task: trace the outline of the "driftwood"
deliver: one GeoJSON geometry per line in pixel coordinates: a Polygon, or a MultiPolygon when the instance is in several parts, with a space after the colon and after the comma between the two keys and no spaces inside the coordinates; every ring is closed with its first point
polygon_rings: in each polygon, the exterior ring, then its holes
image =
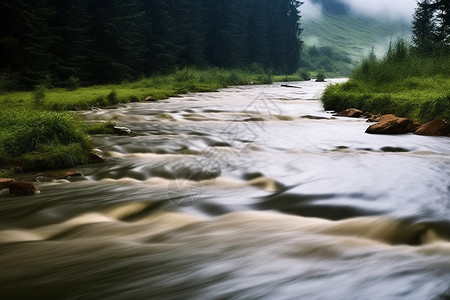
{"type": "Polygon", "coordinates": [[[299,88],[299,89],[302,87],[285,84],[282,84],[281,87],[295,88],[299,88]]]}

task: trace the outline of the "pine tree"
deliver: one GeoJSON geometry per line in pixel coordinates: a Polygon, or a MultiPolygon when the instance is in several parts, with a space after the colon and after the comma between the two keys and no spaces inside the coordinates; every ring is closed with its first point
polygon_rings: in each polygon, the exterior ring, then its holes
{"type": "Polygon", "coordinates": [[[69,79],[74,80],[86,79],[90,75],[82,73],[82,69],[84,69],[89,57],[89,48],[92,44],[92,40],[89,39],[88,32],[90,19],[87,13],[87,6],[88,4],[86,0],[54,0],[56,12],[50,22],[50,29],[55,38],[52,39],[52,43],[50,48],[53,58],[51,65],[51,69],[57,85],[64,86],[68,83],[69,79]]]}
{"type": "Polygon", "coordinates": [[[441,47],[441,50],[450,50],[450,0],[434,0],[430,7],[435,11],[436,25],[437,23],[436,33],[438,37],[438,41],[441,47]]]}
{"type": "Polygon", "coordinates": [[[413,29],[412,41],[418,53],[425,55],[429,54],[434,51],[437,42],[436,25],[433,14],[433,9],[432,9],[428,0],[424,0],[418,3],[418,6],[415,11],[412,27],[413,29]]]}
{"type": "Polygon", "coordinates": [[[0,69],[9,76],[17,77],[17,82],[8,83],[15,88],[29,89],[48,80],[50,73],[48,67],[51,61],[51,56],[49,50],[52,36],[49,31],[48,20],[53,13],[53,9],[43,1],[33,1],[29,3],[25,1],[17,0],[5,0],[0,3],[0,8],[2,12],[2,16],[0,26],[0,50],[1,54],[0,63],[0,69]]]}
{"type": "Polygon", "coordinates": [[[414,14],[413,25],[413,31],[412,40],[417,52],[424,55],[428,55],[436,51],[448,51],[450,48],[450,17],[449,13],[450,7],[450,0],[423,0],[419,2],[414,14]]]}

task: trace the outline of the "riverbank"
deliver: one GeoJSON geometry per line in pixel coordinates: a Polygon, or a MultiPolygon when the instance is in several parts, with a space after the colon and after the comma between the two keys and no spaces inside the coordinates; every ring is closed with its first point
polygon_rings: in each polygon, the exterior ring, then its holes
{"type": "Polygon", "coordinates": [[[400,40],[389,48],[389,50],[383,58],[378,58],[372,53],[354,72],[346,83],[328,86],[323,95],[322,100],[325,110],[343,111],[348,108],[356,108],[372,114],[393,114],[403,117],[410,118],[423,123],[436,119],[450,120],[450,68],[450,55],[422,56],[415,53],[404,41],[400,40]]]}
{"type": "Polygon", "coordinates": [[[230,85],[263,84],[270,83],[274,81],[286,81],[303,80],[299,75],[279,76],[255,72],[238,70],[225,70],[213,68],[208,70],[183,69],[171,74],[154,76],[134,82],[127,82],[117,85],[107,85],[75,88],[71,90],[38,86],[34,91],[20,92],[9,92],[0,94],[0,104],[2,108],[0,115],[0,177],[11,176],[16,172],[24,172],[45,169],[54,169],[69,168],[89,163],[89,155],[94,145],[90,142],[89,134],[100,133],[114,133],[112,128],[116,123],[112,120],[103,124],[85,125],[71,111],[108,107],[124,103],[146,101],[155,101],[192,92],[210,92],[230,85]]]}
{"type": "Polygon", "coordinates": [[[342,111],[349,108],[356,108],[375,115],[392,114],[412,119],[424,123],[438,118],[443,119],[450,120],[450,79],[438,76],[429,78],[419,77],[413,77],[393,83],[375,85],[355,79],[351,79],[347,82],[328,86],[323,95],[322,100],[325,109],[329,110],[342,111]]]}

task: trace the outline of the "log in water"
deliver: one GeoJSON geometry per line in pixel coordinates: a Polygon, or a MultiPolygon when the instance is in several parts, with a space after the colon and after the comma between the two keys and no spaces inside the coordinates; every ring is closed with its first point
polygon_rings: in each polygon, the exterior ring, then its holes
{"type": "MultiPolygon", "coordinates": [[[[300,89],[285,89],[280,84],[227,88],[216,93],[194,94],[159,102],[134,103],[114,109],[82,112],[82,117],[91,122],[113,119],[134,132],[132,136],[94,136],[95,143],[108,160],[104,163],[79,168],[85,176],[35,183],[42,193],[32,197],[8,197],[6,190],[0,191],[0,299],[387,299],[448,299],[450,295],[450,143],[448,138],[407,135],[392,136],[368,135],[364,133],[367,124],[361,119],[336,118],[324,111],[317,99],[327,83],[302,82],[294,84],[300,89]]],[[[31,178],[39,174],[26,174],[31,178]]]]}

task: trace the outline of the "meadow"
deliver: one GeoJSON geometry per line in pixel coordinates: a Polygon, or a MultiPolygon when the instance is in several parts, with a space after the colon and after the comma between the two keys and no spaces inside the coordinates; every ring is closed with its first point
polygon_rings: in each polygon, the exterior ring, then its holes
{"type": "Polygon", "coordinates": [[[413,49],[403,39],[392,44],[383,58],[377,58],[373,53],[360,64],[346,83],[328,86],[322,98],[325,109],[339,111],[353,107],[374,114],[381,114],[392,113],[399,116],[411,118],[421,122],[426,122],[438,118],[450,120],[450,57],[447,53],[428,56],[416,54],[413,49]]]}

